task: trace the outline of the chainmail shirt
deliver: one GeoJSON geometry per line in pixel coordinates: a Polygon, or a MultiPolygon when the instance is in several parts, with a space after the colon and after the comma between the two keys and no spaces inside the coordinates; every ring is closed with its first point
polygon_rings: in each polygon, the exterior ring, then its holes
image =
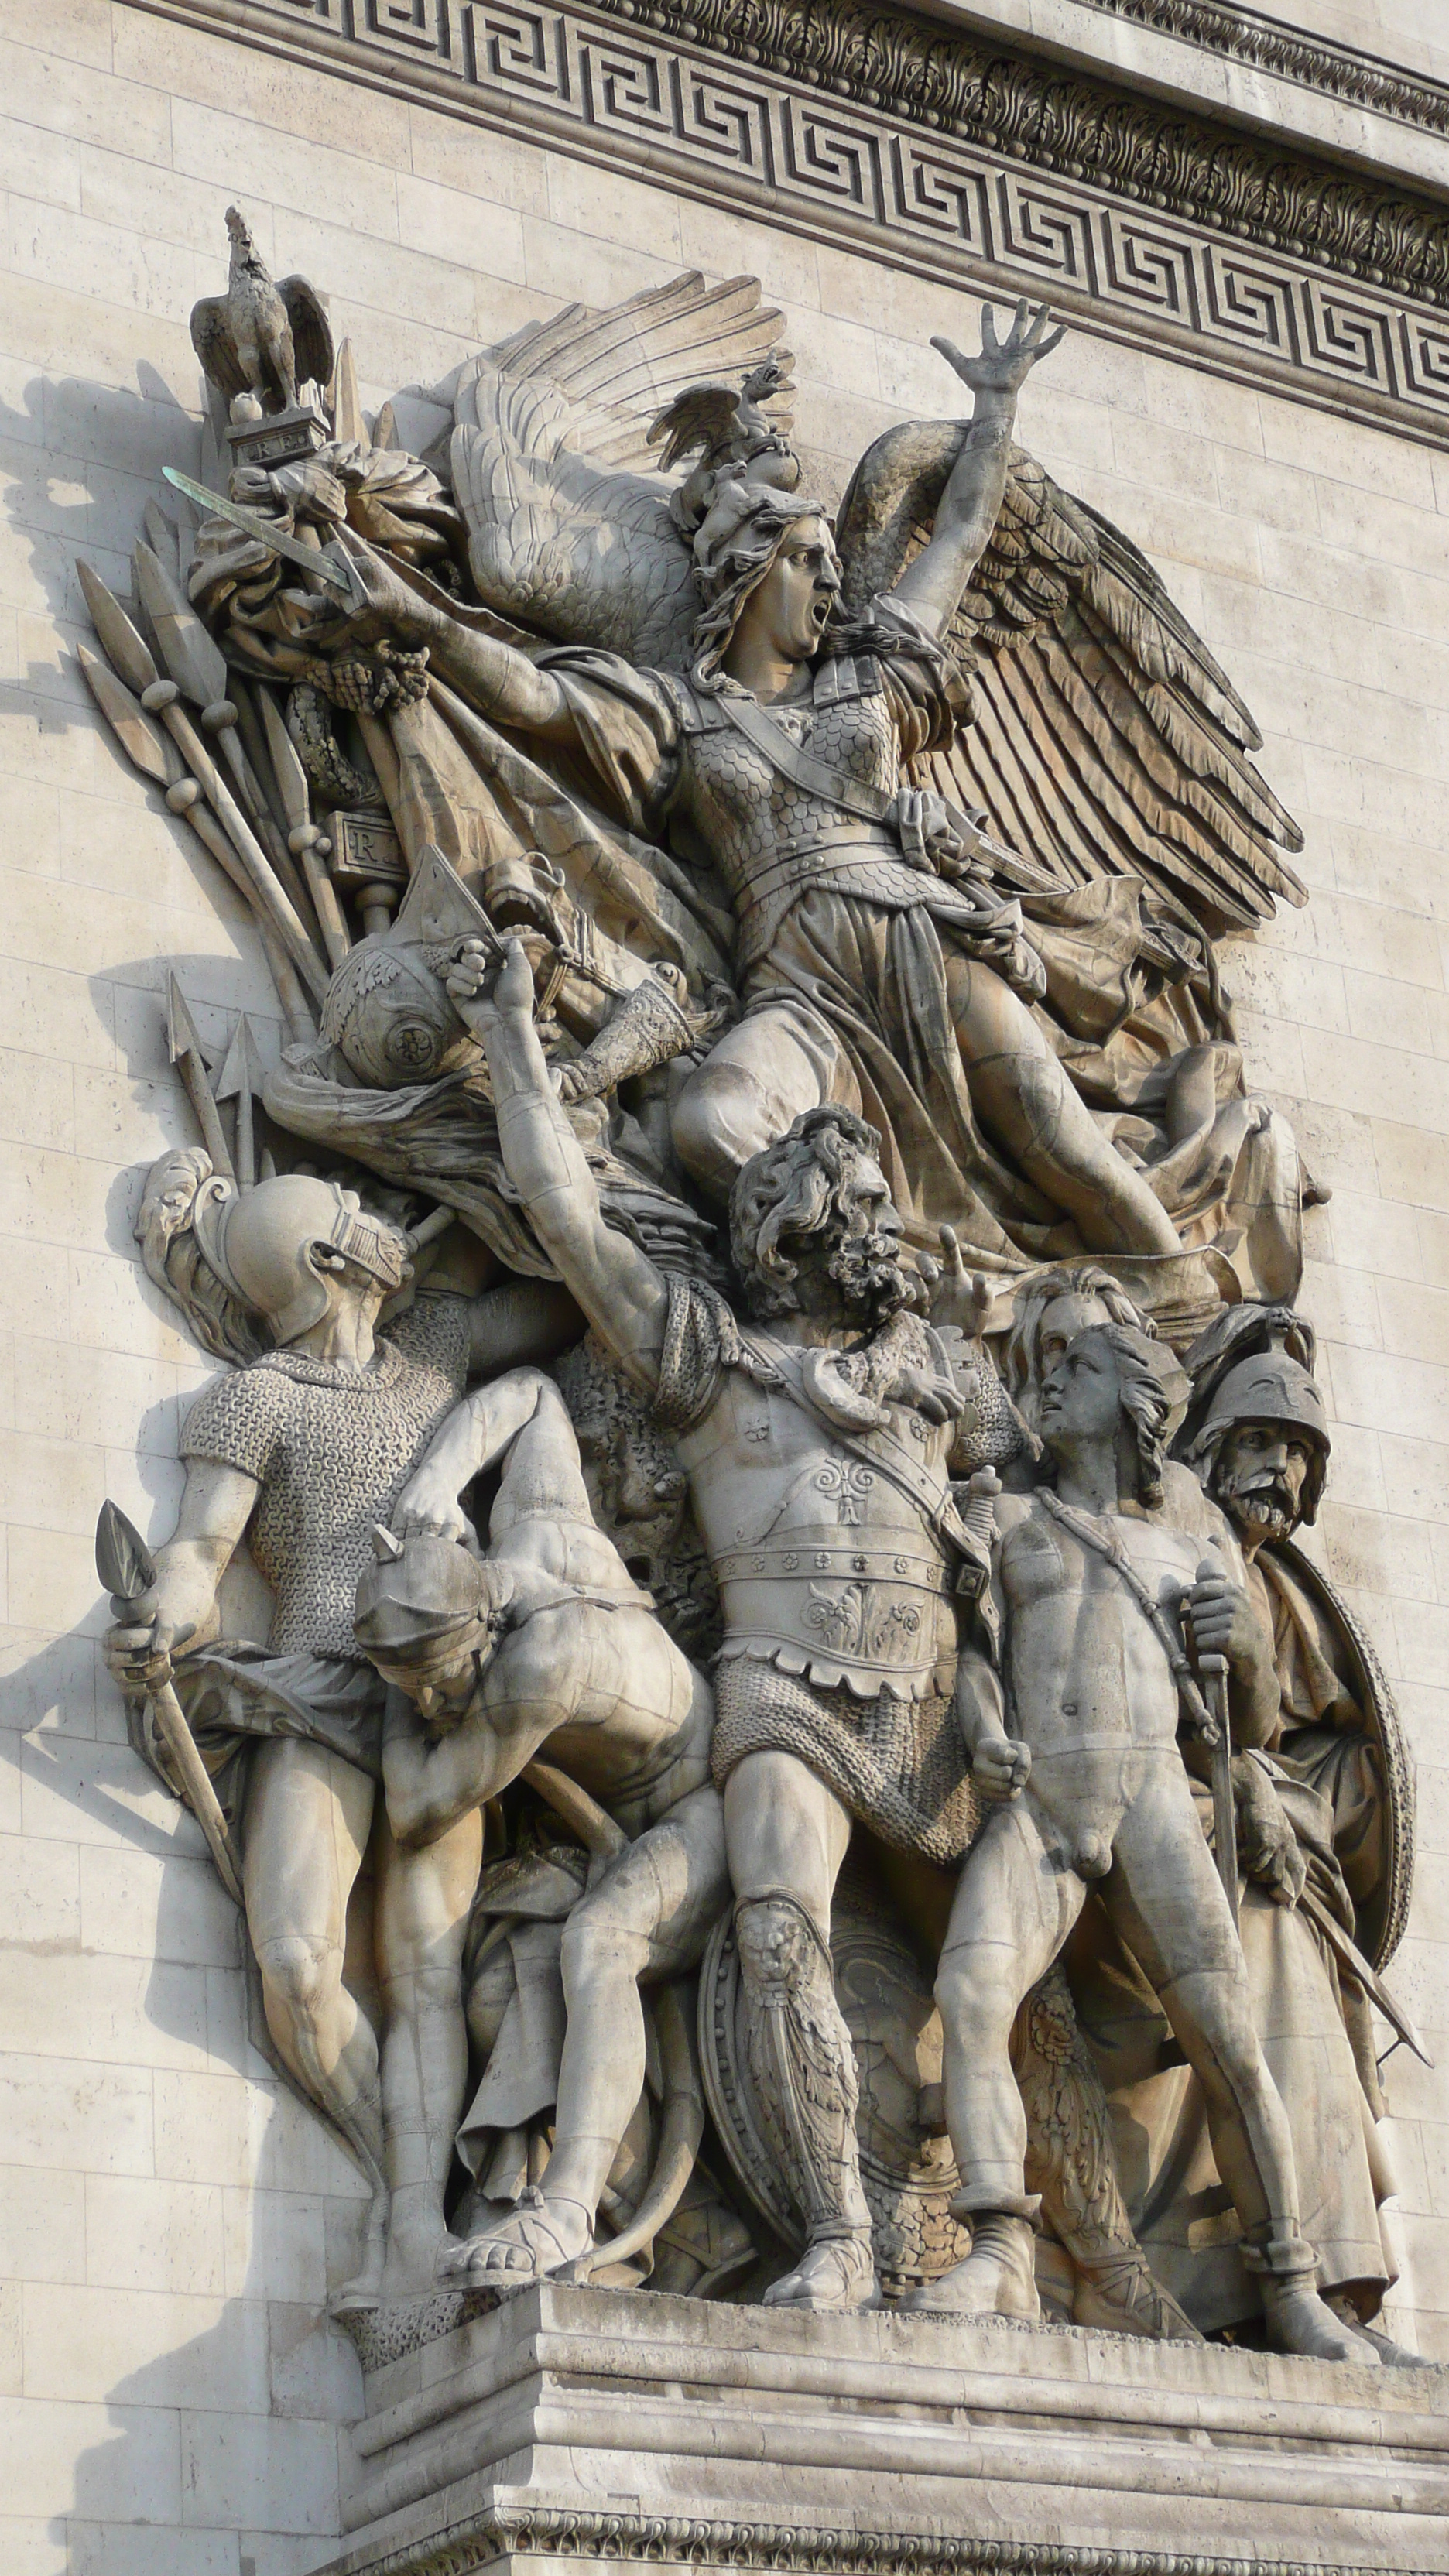
{"type": "Polygon", "coordinates": [[[442,1420],[464,1389],[470,1336],[469,1306],[457,1297],[423,1296],[378,1341],[376,1358],[364,1372],[350,1372],[286,1350],[271,1353],[206,1388],[186,1418],[181,1456],[231,1466],[257,1479],[262,1489],[247,1533],[253,1559],[277,1598],[269,1651],[273,1655],[305,1654],[361,1662],[352,1627],[357,1582],[371,1558],[370,1526],[390,1519],[392,1508],[442,1420]]]}

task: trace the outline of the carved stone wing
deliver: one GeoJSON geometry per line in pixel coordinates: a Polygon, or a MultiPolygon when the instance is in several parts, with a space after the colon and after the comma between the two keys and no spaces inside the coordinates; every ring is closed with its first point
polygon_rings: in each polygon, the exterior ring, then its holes
{"type": "Polygon", "coordinates": [[[737,279],[710,290],[696,271],[598,314],[574,304],[547,322],[529,326],[463,367],[456,386],[449,472],[468,529],[470,566],[483,603],[567,642],[605,647],[641,664],[682,664],[697,608],[688,545],[669,514],[673,481],[655,470],[648,427],[678,394],[710,377],[737,384],[778,343],[780,314],[761,304],[757,280],[737,279]]]}
{"type": "Polygon", "coordinates": [[[199,300],[193,307],[190,318],[190,331],[194,349],[208,382],[217,385],[228,399],[248,390],[248,380],[238,358],[228,315],[228,298],[224,295],[199,300]]]}
{"type": "Polygon", "coordinates": [[[310,379],[325,387],[333,371],[334,345],[331,328],[319,296],[306,278],[295,274],[277,281],[277,291],[285,307],[293,339],[296,380],[299,387],[310,379]]]}
{"type": "MultiPolygon", "coordinates": [[[[1301,905],[1307,893],[1281,854],[1302,848],[1302,835],[1253,764],[1263,739],[1247,707],[1137,548],[1111,523],[1064,491],[1026,452],[1014,447],[1002,510],[950,638],[970,682],[975,714],[948,752],[932,755],[933,783],[958,799],[985,808],[993,836],[1053,868],[1067,886],[1107,875],[1138,875],[1211,935],[1270,917],[1278,896],[1301,905]]],[[[926,539],[964,432],[960,423],[923,423],[888,432],[866,452],[843,501],[837,526],[849,609],[890,588],[926,539]]]]}

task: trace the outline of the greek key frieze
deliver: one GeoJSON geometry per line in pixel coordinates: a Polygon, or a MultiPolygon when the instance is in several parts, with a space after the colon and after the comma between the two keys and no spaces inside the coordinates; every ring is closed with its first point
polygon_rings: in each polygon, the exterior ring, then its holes
{"type": "MultiPolygon", "coordinates": [[[[813,235],[844,234],[889,261],[953,279],[1041,291],[1115,336],[1156,343],[1342,410],[1374,413],[1433,438],[1449,427],[1449,220],[1432,209],[1290,158],[1268,173],[1239,139],[1207,125],[1158,134],[1150,105],[1063,83],[1024,59],[977,60],[970,46],[899,23],[883,31],[830,0],[797,13],[792,53],[769,0],[715,25],[714,0],[704,0],[674,35],[675,0],[596,0],[592,7],[547,8],[520,0],[243,0],[241,27],[265,43],[272,30],[388,87],[455,85],[483,121],[541,125],[567,146],[602,153],[813,235]]],[[[218,22],[209,0],[146,0],[168,14],[218,22]]]]}

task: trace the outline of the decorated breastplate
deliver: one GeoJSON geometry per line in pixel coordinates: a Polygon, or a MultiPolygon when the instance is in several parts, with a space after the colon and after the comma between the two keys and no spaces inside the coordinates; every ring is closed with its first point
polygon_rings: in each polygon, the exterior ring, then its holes
{"type": "Polygon", "coordinates": [[[837,1445],[792,1395],[732,1371],[727,1399],[712,1414],[708,1432],[680,1444],[693,1466],[696,1501],[726,1621],[723,1654],[759,1656],[826,1687],[846,1685],[861,1696],[925,1697],[934,1688],[937,1666],[954,1639],[953,1567],[930,1519],[932,1499],[945,1496],[948,1434],[909,1407],[890,1405],[888,1428],[837,1445]]]}

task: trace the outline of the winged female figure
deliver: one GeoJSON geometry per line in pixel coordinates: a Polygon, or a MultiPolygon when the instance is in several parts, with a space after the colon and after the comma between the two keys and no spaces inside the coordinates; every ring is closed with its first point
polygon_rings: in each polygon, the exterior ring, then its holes
{"type": "Polygon", "coordinates": [[[367,606],[311,626],[308,646],[343,663],[379,646],[423,656],[438,685],[604,805],[673,883],[727,904],[743,1015],[674,1091],[672,1145],[696,1185],[723,1199],[742,1164],[808,1108],[832,1100],[870,1119],[912,1242],[928,1252],[948,1225],[981,1267],[1007,1273],[1086,1249],[1179,1268],[1183,1251],[1213,1244],[1253,1293],[1292,1293],[1301,1181],[1291,1132],[1245,1093],[1209,940],[1302,893],[1277,853],[1295,830],[1251,764],[1252,719],[1134,550],[1011,446],[1017,392],[1063,334],[1022,303],[1002,339],[986,309],[979,354],[934,343],[975,399],[970,423],[910,424],[869,451],[834,525],[789,447],[785,361],[761,363],[756,313],[745,389],[681,384],[669,347],[690,307],[686,281],[598,317],[569,312],[470,362],[448,386],[450,480],[483,621],[348,536],[367,606]],[[656,470],[696,455],[683,482],[656,470]],[[983,837],[989,819],[1017,851],[983,837]]]}

